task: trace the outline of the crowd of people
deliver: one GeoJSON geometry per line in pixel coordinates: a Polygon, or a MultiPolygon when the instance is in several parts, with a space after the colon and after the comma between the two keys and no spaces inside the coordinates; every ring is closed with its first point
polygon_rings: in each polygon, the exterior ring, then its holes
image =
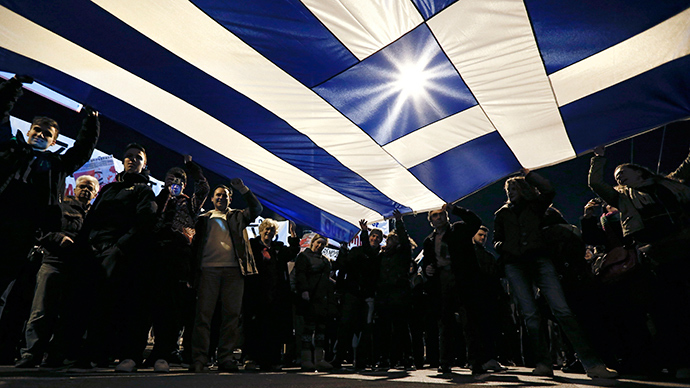
{"type": "MultiPolygon", "coordinates": [[[[393,229],[388,235],[360,220],[361,246],[350,249],[343,242],[336,261],[323,256],[329,238],[316,234],[302,251],[295,223],[290,222],[288,244],[275,240],[280,225],[270,218],[260,223],[258,236],[250,239],[246,228],[264,210],[260,202],[239,177],[211,190],[201,168],[188,156],[165,174],[165,186],[157,196],[148,183],[146,148],[131,142],[123,152],[124,171],[101,189],[97,180],[87,174],[77,177],[73,196],[63,197],[65,179],[89,159],[99,137],[98,113],[88,107],[75,144],[62,154],[47,151],[60,134],[57,122],[45,117],[35,117],[25,140],[21,133],[0,141],[0,237],[4,250],[0,266],[0,363],[20,367],[113,367],[116,372],[131,372],[143,367],[167,373],[172,363],[188,364],[190,372],[202,372],[215,365],[220,371],[275,371],[292,364],[306,371],[433,368],[446,375],[456,366],[469,368],[477,379],[515,365],[534,367],[533,375],[552,377],[555,366],[595,378],[617,378],[620,373],[653,375],[665,370],[681,379],[690,378],[690,281],[686,271],[690,266],[690,155],[674,173],[664,177],[638,165],[624,164],[616,167],[614,187],[604,180],[604,147],[595,148],[588,183],[597,197],[585,205],[579,227],[569,224],[552,204],[556,191],[546,178],[526,169],[505,181],[506,202],[495,212],[493,243],[497,257],[485,248],[490,231],[473,211],[449,203],[427,214],[432,231],[422,242],[423,259],[414,260],[415,243],[408,235],[401,212],[393,210],[393,229]],[[234,193],[242,195],[248,208],[230,208],[234,193]],[[210,194],[211,211],[202,210],[210,194]],[[152,332],[153,348],[147,349],[152,332]]],[[[4,124],[30,76],[16,76],[0,85],[4,124]]]]}

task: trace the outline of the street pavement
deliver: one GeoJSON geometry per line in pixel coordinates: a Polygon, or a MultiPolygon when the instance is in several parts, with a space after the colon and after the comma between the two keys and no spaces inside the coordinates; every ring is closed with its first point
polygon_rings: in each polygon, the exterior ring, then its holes
{"type": "Polygon", "coordinates": [[[88,370],[78,369],[65,369],[59,370],[42,368],[18,369],[11,366],[0,366],[0,388],[97,388],[229,388],[263,388],[267,387],[290,388],[389,388],[397,387],[410,388],[441,388],[449,386],[465,387],[490,386],[513,387],[613,387],[630,388],[659,387],[663,388],[690,387],[690,382],[682,383],[668,379],[651,380],[640,377],[625,377],[618,380],[592,380],[581,374],[565,374],[556,370],[554,378],[530,376],[531,369],[519,367],[511,367],[507,372],[491,375],[480,381],[475,380],[467,369],[454,368],[451,375],[442,375],[431,369],[425,369],[413,371],[391,370],[387,372],[348,372],[314,373],[301,372],[298,368],[287,369],[281,372],[261,373],[244,372],[234,373],[220,373],[216,371],[195,374],[186,372],[185,368],[173,366],[168,374],[154,373],[152,369],[144,369],[131,373],[114,373],[113,369],[97,368],[88,370]]]}

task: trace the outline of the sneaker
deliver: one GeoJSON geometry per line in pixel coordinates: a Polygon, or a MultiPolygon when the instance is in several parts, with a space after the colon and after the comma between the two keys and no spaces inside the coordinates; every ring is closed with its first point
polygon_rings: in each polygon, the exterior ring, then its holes
{"type": "Polygon", "coordinates": [[[311,372],[313,372],[315,369],[315,365],[311,360],[307,360],[305,361],[301,361],[300,365],[302,371],[311,372]]]}
{"type": "Polygon", "coordinates": [[[375,369],[377,371],[388,371],[390,368],[390,366],[388,362],[386,361],[380,361],[380,362],[376,364],[375,369]]]}
{"type": "Polygon", "coordinates": [[[84,369],[86,370],[93,369],[93,364],[89,360],[81,358],[71,361],[66,361],[67,364],[71,364],[72,367],[76,369],[84,369]]]}
{"type": "Polygon", "coordinates": [[[200,373],[205,371],[206,370],[206,366],[200,361],[195,361],[190,365],[189,370],[189,372],[196,373],[200,373]]]}
{"type": "Polygon", "coordinates": [[[169,363],[164,359],[159,359],[155,361],[154,366],[153,365],[154,372],[161,373],[169,373],[170,371],[169,363]]]}
{"type": "Polygon", "coordinates": [[[503,372],[508,370],[508,368],[503,366],[499,362],[494,359],[491,359],[482,365],[482,369],[485,371],[498,372],[503,372]]]}
{"type": "Polygon", "coordinates": [[[599,364],[591,368],[586,371],[587,376],[591,378],[614,379],[618,377],[618,372],[612,369],[608,368],[603,364],[599,364]]]}
{"type": "Polygon", "coordinates": [[[551,366],[544,364],[540,363],[538,364],[537,364],[535,369],[532,371],[532,375],[537,376],[552,377],[554,376],[553,369],[551,366]]]}
{"type": "Polygon", "coordinates": [[[333,369],[333,366],[325,360],[321,360],[316,363],[315,364],[315,369],[320,372],[327,371],[329,371],[333,369]]]}
{"type": "Polygon", "coordinates": [[[244,363],[244,370],[250,372],[256,372],[258,368],[257,369],[257,364],[252,360],[251,359],[247,359],[244,363]]]}
{"type": "Polygon", "coordinates": [[[567,373],[575,373],[584,374],[585,372],[584,368],[580,362],[579,360],[575,360],[570,364],[562,368],[562,372],[567,373]]]}
{"type": "Polygon", "coordinates": [[[115,372],[119,372],[128,373],[136,371],[136,362],[131,359],[126,359],[122,361],[115,367],[115,372]]]}
{"type": "Polygon", "coordinates": [[[60,359],[53,357],[49,356],[44,362],[40,364],[41,369],[42,368],[46,368],[53,369],[62,368],[67,366],[69,365],[65,364],[64,359],[60,359]]]}
{"type": "Polygon", "coordinates": [[[39,363],[38,360],[31,354],[27,353],[22,356],[22,357],[15,365],[16,368],[33,368],[40,364],[39,363]]]}
{"type": "Polygon", "coordinates": [[[477,381],[481,381],[485,380],[491,376],[491,372],[482,369],[477,371],[473,370],[472,375],[473,379],[477,381]]]}
{"type": "Polygon", "coordinates": [[[226,361],[219,364],[218,369],[221,372],[234,373],[239,372],[239,365],[233,360],[231,361],[226,361]]]}
{"type": "Polygon", "coordinates": [[[440,374],[447,374],[451,373],[451,367],[448,365],[442,365],[438,367],[437,372],[440,374]]]}

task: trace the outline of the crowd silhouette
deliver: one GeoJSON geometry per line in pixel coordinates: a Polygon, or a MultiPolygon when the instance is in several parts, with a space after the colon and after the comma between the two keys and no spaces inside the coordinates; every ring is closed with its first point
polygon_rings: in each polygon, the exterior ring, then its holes
{"type": "MultiPolygon", "coordinates": [[[[544,175],[525,169],[505,181],[505,202],[497,203],[492,232],[473,211],[450,203],[428,213],[430,233],[421,243],[421,261],[412,256],[417,243],[409,237],[402,213],[393,208],[388,235],[360,220],[360,246],[348,249],[348,242],[340,242],[336,261],[322,255],[330,240],[324,235],[309,232],[300,238],[296,224],[289,221],[287,242],[276,241],[280,224],[269,217],[259,224],[258,235],[250,239],[246,228],[262,213],[263,205],[239,177],[212,189],[200,168],[188,154],[165,174],[165,187],[156,195],[149,184],[147,148],[132,142],[122,151],[124,169],[113,182],[101,187],[96,179],[86,174],[77,178],[73,196],[63,196],[65,180],[90,158],[99,137],[99,113],[86,106],[81,129],[73,146],[61,154],[47,150],[59,137],[59,124],[46,116],[34,118],[27,136],[4,134],[0,142],[0,237],[4,249],[0,266],[0,363],[23,368],[111,368],[120,373],[146,368],[169,373],[171,364],[182,364],[194,373],[215,369],[226,372],[262,372],[294,367],[305,371],[418,369],[433,368],[443,375],[458,367],[469,369],[477,380],[516,366],[531,366],[533,375],[551,377],[555,368],[596,378],[616,378],[621,374],[657,376],[664,372],[678,379],[690,378],[690,234],[690,156],[670,175],[660,175],[634,163],[617,166],[612,185],[604,175],[605,148],[596,147],[587,176],[592,195],[577,226],[567,221],[553,205],[557,190],[544,175]],[[231,208],[233,195],[240,194],[248,206],[243,209],[231,208]],[[496,254],[485,247],[490,240],[496,254]]],[[[30,77],[17,76],[0,84],[4,126],[30,77]]]]}

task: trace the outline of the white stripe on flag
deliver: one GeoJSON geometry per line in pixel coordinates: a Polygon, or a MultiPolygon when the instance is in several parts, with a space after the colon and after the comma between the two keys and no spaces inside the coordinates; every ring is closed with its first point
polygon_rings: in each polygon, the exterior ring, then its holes
{"type": "Polygon", "coordinates": [[[432,158],[474,139],[496,130],[479,106],[473,106],[463,111],[415,131],[387,144],[383,148],[407,168],[411,168],[432,158]]]}
{"type": "Polygon", "coordinates": [[[522,165],[529,168],[534,168],[573,158],[575,154],[568,137],[536,44],[529,18],[522,0],[468,0],[457,2],[430,20],[428,24],[441,45],[488,117],[522,165]]]}
{"type": "Polygon", "coordinates": [[[45,64],[108,93],[160,120],[280,187],[314,205],[355,225],[363,218],[370,220],[383,219],[380,214],[360,205],[279,158],[211,116],[180,99],[40,26],[0,6],[0,46],[24,56],[45,64]]]}
{"type": "Polygon", "coordinates": [[[690,8],[651,28],[612,47],[550,75],[551,82],[560,107],[607,88],[674,60],[690,54],[690,8]]]}
{"type": "Polygon", "coordinates": [[[312,141],[394,201],[415,210],[441,207],[444,202],[420,182],[365,133],[319,96],[269,61],[186,0],[170,0],[163,2],[152,0],[94,0],[96,4],[181,58],[253,100],[278,116],[298,131],[309,137],[312,141]]]}
{"type": "Polygon", "coordinates": [[[302,0],[303,4],[308,7],[311,11],[358,59],[362,60],[399,38],[422,23],[423,19],[411,1],[389,0],[302,0]]]}

